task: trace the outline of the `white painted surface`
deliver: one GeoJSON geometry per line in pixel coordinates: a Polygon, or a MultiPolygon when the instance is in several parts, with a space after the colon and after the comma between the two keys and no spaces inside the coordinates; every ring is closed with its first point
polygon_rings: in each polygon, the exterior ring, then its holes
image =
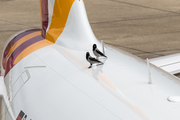
{"type": "Polygon", "coordinates": [[[105,55],[104,43],[102,39],[101,41],[103,54],[105,55]]]}
{"type": "Polygon", "coordinates": [[[164,70],[172,74],[175,74],[180,72],[180,53],[176,54],[175,54],[162,57],[151,59],[150,62],[158,67],[159,67],[164,70]]]}
{"type": "Polygon", "coordinates": [[[169,102],[180,103],[180,96],[169,96],[168,99],[169,102]]]}
{"type": "Polygon", "coordinates": [[[151,74],[149,62],[149,59],[147,57],[147,66],[148,72],[149,84],[152,84],[151,74]]]}
{"type": "Polygon", "coordinates": [[[48,0],[48,26],[46,32],[48,31],[51,24],[53,13],[54,8],[54,4],[55,0],[48,0]]]}
{"type": "Polygon", "coordinates": [[[6,85],[5,87],[3,76],[0,76],[0,96],[2,96],[2,98],[5,104],[6,108],[5,108],[3,116],[7,116],[4,118],[9,118],[6,120],[15,120],[14,115],[12,109],[10,105],[10,102],[9,102],[6,90],[6,85]]]}
{"type": "Polygon", "coordinates": [[[4,89],[4,84],[3,77],[0,77],[0,96],[3,96],[5,94],[4,89]]]}
{"type": "MultiPolygon", "coordinates": [[[[34,119],[42,119],[46,120],[53,119],[64,119],[68,120],[77,119],[90,119],[97,120],[102,119],[107,120],[111,119],[114,120],[118,119],[127,120],[138,120],[142,119],[151,120],[169,120],[169,116],[174,120],[178,120],[180,117],[179,110],[180,104],[171,104],[167,99],[167,97],[174,94],[179,95],[180,87],[179,82],[176,78],[161,71],[151,66],[152,79],[154,81],[152,85],[148,85],[147,68],[147,64],[143,61],[122,51],[117,51],[111,48],[107,47],[106,55],[108,56],[108,60],[102,59],[100,60],[104,62],[104,66],[95,66],[91,69],[88,69],[89,64],[85,58],[86,51],[73,50],[56,45],[52,45],[41,49],[26,57],[13,68],[12,75],[15,69],[24,69],[25,66],[32,66],[31,60],[35,59],[32,64],[37,65],[47,66],[38,68],[34,67],[28,69],[31,75],[30,79],[25,84],[13,100],[13,106],[16,117],[20,110],[24,110],[28,115],[29,118],[34,119]],[[177,110],[173,108],[177,106],[177,110]],[[47,109],[44,108],[45,105],[47,109]]],[[[91,48],[87,51],[93,54],[91,48]]],[[[16,81],[13,78],[12,81],[16,81]]]]}
{"type": "Polygon", "coordinates": [[[17,89],[10,89],[10,94],[12,91],[12,105],[15,117],[17,117],[20,111],[22,110],[28,115],[28,119],[37,120],[180,120],[180,104],[173,104],[167,100],[168,96],[176,95],[180,95],[180,81],[173,76],[151,65],[151,79],[154,81],[152,85],[148,84],[147,70],[147,66],[146,62],[126,52],[109,47],[106,48],[106,54],[109,59],[99,59],[105,64],[100,66],[93,66],[92,69],[88,69],[89,64],[86,60],[85,56],[87,51],[93,56],[92,48],[92,44],[97,43],[99,48],[101,45],[94,36],[87,19],[83,2],[76,0],[72,7],[66,26],[62,34],[58,39],[56,44],[45,47],[34,52],[23,59],[13,67],[13,68],[6,76],[5,81],[9,81],[11,88],[15,87],[17,89]],[[28,76],[22,76],[25,70],[29,70],[30,78],[26,79],[28,76]],[[46,66],[44,67],[36,67],[38,66],[46,66]]]}
{"type": "Polygon", "coordinates": [[[75,0],[75,1],[73,4],[68,17],[66,25],[62,33],[58,39],[57,38],[56,44],[60,45],[61,46],[77,50],[87,50],[87,49],[92,47],[93,44],[97,44],[101,50],[101,44],[94,35],[94,34],[90,26],[85,9],[84,2],[81,0],[75,0]]]}

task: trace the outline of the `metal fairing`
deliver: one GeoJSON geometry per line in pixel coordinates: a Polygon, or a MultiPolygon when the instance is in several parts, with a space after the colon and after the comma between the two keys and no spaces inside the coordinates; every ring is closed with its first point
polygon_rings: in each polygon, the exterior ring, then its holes
{"type": "Polygon", "coordinates": [[[58,38],[56,42],[56,44],[69,48],[79,50],[87,50],[88,48],[92,48],[93,44],[97,44],[101,49],[101,46],[96,37],[95,37],[93,32],[91,28],[88,20],[87,17],[85,10],[84,4],[82,1],[76,0],[73,4],[68,17],[66,25],[62,33],[58,38]]]}
{"type": "MultiPolygon", "coordinates": [[[[143,60],[123,51],[107,46],[106,47],[105,51],[107,59],[99,58],[104,64],[99,66],[93,65],[91,69],[88,69],[89,64],[85,57],[87,51],[93,56],[92,48],[91,44],[96,43],[99,49],[101,50],[101,45],[95,37],[89,25],[82,0],[73,0],[68,0],[70,7],[72,5],[68,15],[67,22],[60,36],[53,42],[50,36],[49,40],[47,36],[49,30],[52,29],[49,24],[49,22],[54,20],[48,18],[48,24],[46,29],[46,39],[42,37],[39,30],[26,30],[19,33],[10,38],[5,45],[2,63],[2,73],[4,77],[8,98],[5,99],[12,105],[7,108],[13,111],[14,118],[5,118],[2,120],[15,120],[16,118],[20,119],[26,115],[27,115],[27,120],[84,120],[88,119],[91,120],[171,120],[179,120],[180,103],[173,104],[166,99],[172,95],[180,95],[180,83],[179,79],[168,73],[150,64],[151,78],[153,84],[149,84],[149,78],[147,65],[143,60]],[[75,20],[81,16],[76,15],[82,11],[82,21],[79,22],[75,20]],[[87,30],[88,31],[82,31],[83,34],[79,34],[80,30],[87,30]],[[80,23],[85,21],[81,27],[80,23]]],[[[57,4],[56,0],[48,0],[48,5],[57,4]]],[[[51,34],[54,39],[56,37],[51,34]]]]}

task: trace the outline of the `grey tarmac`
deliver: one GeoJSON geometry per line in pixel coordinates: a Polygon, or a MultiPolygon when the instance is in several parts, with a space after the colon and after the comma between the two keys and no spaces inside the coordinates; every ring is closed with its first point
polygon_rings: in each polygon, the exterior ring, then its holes
{"type": "MultiPolygon", "coordinates": [[[[104,40],[104,44],[108,44],[126,51],[131,53],[143,59],[149,58],[153,58],[163,56],[180,52],[179,46],[180,42],[179,38],[180,38],[180,1],[178,0],[140,0],[85,0],[85,4],[89,21],[96,37],[100,40],[104,40]]],[[[0,54],[2,54],[3,47],[5,42],[10,36],[19,31],[26,29],[37,28],[41,28],[41,20],[40,15],[39,0],[0,0],[0,54]]]]}

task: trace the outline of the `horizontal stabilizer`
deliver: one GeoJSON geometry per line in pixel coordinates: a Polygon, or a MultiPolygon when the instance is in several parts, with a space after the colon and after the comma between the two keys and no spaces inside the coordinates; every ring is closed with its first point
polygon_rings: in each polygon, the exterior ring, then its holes
{"type": "Polygon", "coordinates": [[[179,53],[177,54],[176,54],[165,56],[152,59],[150,59],[150,63],[151,63],[160,68],[170,73],[171,74],[175,74],[180,73],[180,53],[179,53]]]}

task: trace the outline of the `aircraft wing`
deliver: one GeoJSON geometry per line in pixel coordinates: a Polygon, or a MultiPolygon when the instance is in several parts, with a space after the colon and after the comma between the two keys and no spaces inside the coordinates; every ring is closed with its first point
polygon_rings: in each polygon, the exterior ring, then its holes
{"type": "Polygon", "coordinates": [[[176,74],[180,72],[180,53],[176,54],[170,55],[165,56],[152,59],[148,60],[151,61],[149,62],[160,68],[170,73],[171,74],[176,74]]]}

